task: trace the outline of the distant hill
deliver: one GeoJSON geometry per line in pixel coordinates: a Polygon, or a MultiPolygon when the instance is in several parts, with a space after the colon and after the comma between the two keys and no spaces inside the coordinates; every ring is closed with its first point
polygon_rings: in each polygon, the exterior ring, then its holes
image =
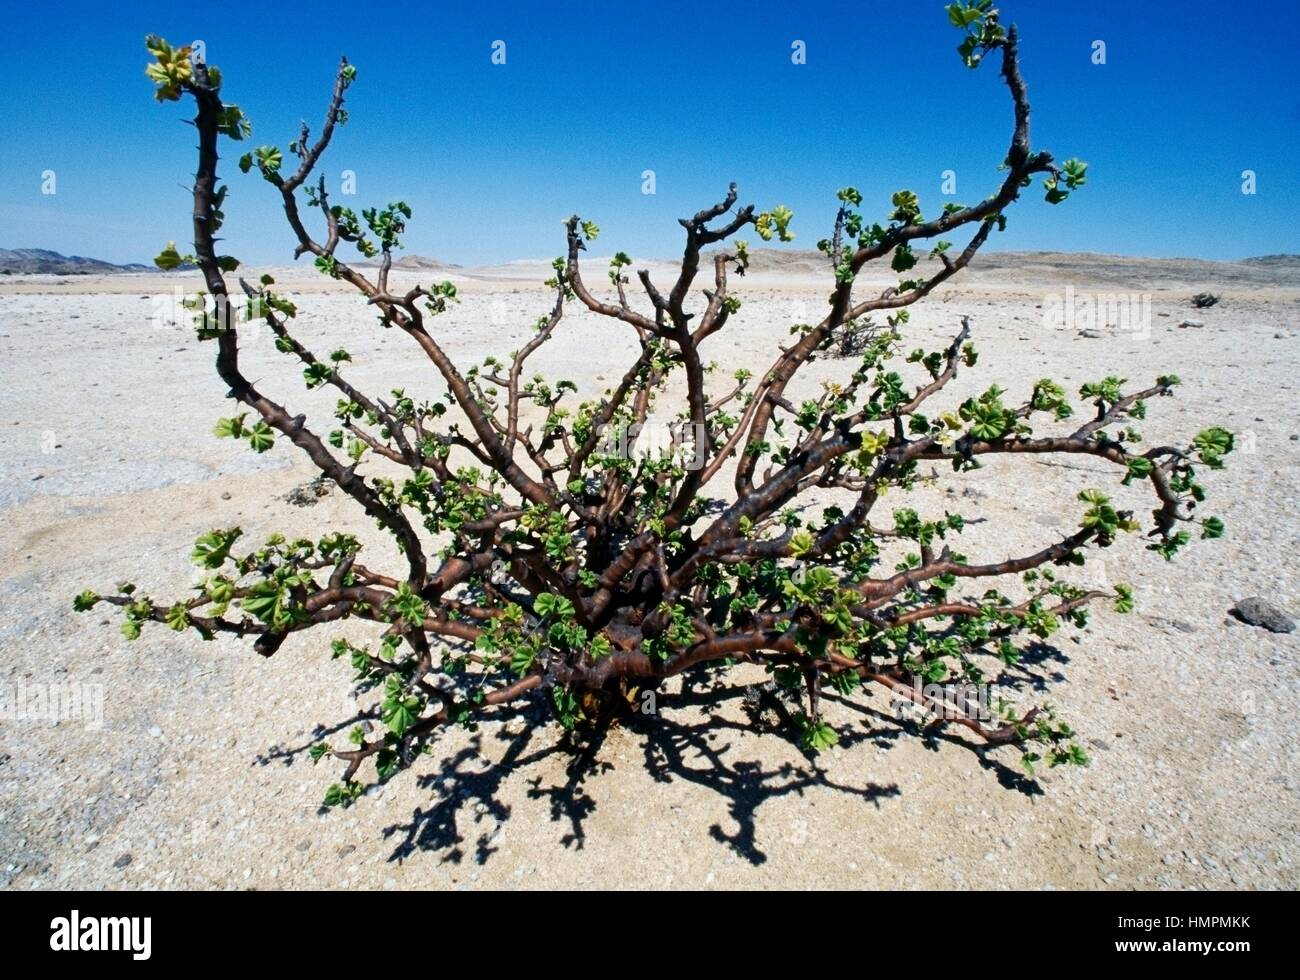
{"type": "MultiPolygon", "coordinates": [[[[418,255],[407,255],[393,261],[392,268],[396,270],[418,271],[443,269],[448,270],[462,269],[460,265],[418,255]]],[[[378,267],[380,263],[377,259],[351,263],[360,267],[378,267]]]]}
{"type": "Polygon", "coordinates": [[[1287,268],[1300,268],[1300,254],[1272,254],[1274,255],[1257,256],[1245,258],[1241,262],[1257,265],[1287,268]]]}
{"type": "Polygon", "coordinates": [[[103,274],[150,271],[150,267],[138,264],[118,265],[101,260],[79,256],[67,256],[47,249],[0,249],[0,274],[45,274],[68,275],[103,274]]]}
{"type": "MultiPolygon", "coordinates": [[[[1049,277],[1065,283],[1073,281],[1132,283],[1146,282],[1158,288],[1180,288],[1184,285],[1205,284],[1236,288],[1255,286],[1300,286],[1300,255],[1284,254],[1252,257],[1233,262],[1186,258],[1151,258],[1088,253],[1005,251],[984,250],[973,259],[967,278],[1013,278],[1028,273],[1049,277]]],[[[795,276],[829,274],[829,260],[816,250],[751,248],[750,271],[795,276]]],[[[939,264],[922,253],[917,274],[931,276],[939,264]]],[[[888,279],[893,275],[886,263],[866,268],[865,275],[888,279]]]]}

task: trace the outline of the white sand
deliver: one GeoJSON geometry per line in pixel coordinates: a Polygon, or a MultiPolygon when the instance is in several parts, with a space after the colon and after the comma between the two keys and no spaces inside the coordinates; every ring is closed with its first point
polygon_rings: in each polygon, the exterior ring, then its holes
{"type": "MultiPolygon", "coordinates": [[[[956,738],[929,747],[870,710],[832,706],[842,746],[809,762],[786,737],[754,731],[737,696],[671,687],[641,731],[616,730],[584,761],[533,713],[441,736],[432,754],[349,810],[320,813],[317,804],[342,767],[305,758],[317,730],[347,730],[356,712],[347,665],[329,660],[326,628],[294,637],[268,662],[232,638],[210,643],[157,626],[129,644],[106,611],[74,615],[70,597],[129,577],[157,599],[182,595],[193,578],[187,555],[197,533],[238,522],[252,541],[274,529],[319,534],[325,525],[362,533],[370,565],[392,565],[391,549],[337,491],[313,508],[291,507],[280,498],[314,472],[287,444],[261,457],[210,434],[213,420],[232,411],[212,365],[214,346],[148,323],[158,294],[172,290],[179,277],[5,277],[0,284],[0,357],[4,410],[0,433],[0,679],[6,686],[73,683],[103,686],[104,725],[0,721],[0,883],[13,887],[826,886],[1297,887],[1299,633],[1281,636],[1225,619],[1234,600],[1257,593],[1300,615],[1300,378],[1300,283],[1294,270],[1048,256],[989,260],[985,269],[913,309],[908,346],[937,346],[970,313],[982,359],[951,386],[951,403],[996,381],[1020,397],[1043,375],[1076,387],[1114,371],[1142,384],[1169,370],[1185,378],[1176,398],[1153,403],[1144,431],[1154,444],[1218,423],[1236,431],[1242,450],[1206,482],[1228,537],[1195,545],[1169,567],[1131,538],[1103,554],[1105,580],[1135,583],[1139,610],[1126,618],[1099,606],[1086,633],[1055,636],[1059,650],[1026,669],[1024,699],[1050,700],[1083,734],[1093,765],[1046,775],[1037,796],[1016,789],[1014,750],[993,752],[985,764],[956,738]],[[1148,337],[1100,326],[1103,340],[1045,327],[1039,304],[1067,287],[1150,292],[1154,316],[1148,337]],[[1219,307],[1193,311],[1186,298],[1203,287],[1225,294],[1219,307]]],[[[1047,541],[1078,520],[1077,489],[1102,482],[1144,515],[1151,503],[1089,463],[1002,460],[947,485],[976,489],[969,498],[927,490],[921,502],[989,519],[963,536],[963,551],[993,560],[1047,541]]],[[[441,380],[403,334],[379,329],[361,302],[314,279],[298,279],[300,339],[322,354],[344,344],[356,359],[348,377],[364,390],[441,394],[441,380]]],[[[437,323],[438,335],[461,364],[516,348],[547,305],[540,264],[445,272],[463,285],[464,303],[437,323]]],[[[746,306],[705,349],[727,368],[765,369],[792,322],[817,318],[827,279],[779,267],[733,284],[746,306]]],[[[531,366],[577,380],[584,396],[618,377],[634,345],[618,325],[575,311],[531,366]]],[[[332,395],[304,392],[298,368],[271,350],[265,331],[245,371],[324,430],[332,395]]],[[[793,396],[851,370],[849,363],[821,360],[793,396]]],[[[878,693],[864,702],[884,713],[889,701],[878,693]]]]}

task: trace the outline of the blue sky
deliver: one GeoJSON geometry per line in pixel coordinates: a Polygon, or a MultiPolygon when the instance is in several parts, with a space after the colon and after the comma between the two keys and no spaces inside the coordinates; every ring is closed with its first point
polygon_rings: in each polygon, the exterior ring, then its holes
{"type": "MultiPolygon", "coordinates": [[[[810,247],[830,229],[838,187],[855,184],[882,218],[893,189],[913,188],[929,214],[947,200],[974,201],[992,191],[1009,134],[1010,105],[994,64],[969,72],[954,53],[958,39],[937,2],[588,3],[315,3],[294,8],[239,2],[217,4],[11,4],[0,40],[0,247],[44,247],[122,262],[148,260],[167,239],[186,240],[194,142],[183,107],[152,101],[142,40],[151,30],[178,44],[200,38],[225,75],[225,98],[241,105],[254,122],[253,144],[288,145],[301,117],[318,126],[339,54],[346,54],[360,73],[348,100],[352,117],[323,161],[331,187],[345,168],[357,174],[356,208],[403,198],[414,208],[407,250],[467,264],[556,255],[562,247],[561,219],[575,210],[603,226],[601,246],[645,257],[667,257],[680,249],[678,218],[714,202],[734,179],[745,202],[793,207],[798,246],[810,247]],[[957,173],[957,196],[940,195],[941,173],[957,173]],[[641,194],[641,173],[655,170],[657,194],[641,194]],[[491,64],[491,44],[506,41],[506,65],[491,64]],[[807,64],[791,64],[794,40],[806,42],[807,64]],[[42,172],[56,173],[57,194],[41,194],[42,172]]],[[[1090,162],[1088,187],[1059,208],[1044,204],[1037,190],[1009,212],[1010,226],[991,247],[1222,258],[1300,250],[1300,90],[1295,69],[1300,41],[1300,3],[1121,2],[1051,3],[1008,0],[1001,8],[1022,30],[1022,64],[1034,106],[1034,146],[1090,162]],[[1255,195],[1240,192],[1246,169],[1258,175],[1255,195]],[[1091,63],[1093,41],[1106,43],[1106,65],[1091,63]]],[[[227,250],[251,263],[288,261],[293,241],[268,184],[235,168],[236,144],[226,143],[227,250]]]]}

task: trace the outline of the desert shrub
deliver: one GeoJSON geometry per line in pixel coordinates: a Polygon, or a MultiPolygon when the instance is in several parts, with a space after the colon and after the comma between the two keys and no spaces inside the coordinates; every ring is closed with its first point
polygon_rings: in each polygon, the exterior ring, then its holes
{"type": "Polygon", "coordinates": [[[1193,295],[1192,300],[1192,305],[1198,309],[1209,308],[1218,304],[1221,296],[1207,292],[1202,292],[1193,295]]]}
{"type": "Polygon", "coordinates": [[[764,240],[793,238],[789,208],[737,206],[737,191],[687,219],[680,271],[667,288],[638,272],[645,299],[632,302],[629,256],[616,252],[598,290],[586,281],[580,258],[599,230],[592,220],[568,218],[566,252],[554,261],[550,305],[521,349],[461,371],[438,339],[459,298],[450,281],[393,292],[388,273],[412,210],[400,201],[357,212],[330,201],[324,179],[310,180],[337,127],[346,123],[345,97],[358,75],[342,61],[321,132],[243,152],[238,165],[269,183],[298,244],[322,274],[354,286],[385,328],[400,330],[430,362],[445,391],[365,394],[348,380],[349,351],[313,352],[295,335],[296,308],[266,275],[229,295],[238,260],[217,250],[226,188],[218,177],[219,145],[248,141],[251,127],[239,107],[224,100],[221,74],[154,36],[148,42],[159,100],[194,99],[198,147],[192,255],[169,245],[156,260],[164,268],[195,262],[207,288],[192,300],[198,338],[215,346],[218,377],[242,410],[216,422],[216,433],[259,453],[295,447],[392,538],[392,553],[363,556],[349,528],[322,528],[314,539],[277,536],[247,547],[237,526],[201,534],[192,552],[205,577],[193,596],[160,603],[124,582],[112,594],[82,593],[78,610],[104,602],[121,607],[128,639],[148,624],[252,638],[256,652],[272,657],[290,636],[324,634],[344,618],[374,625],[369,644],[334,636],[330,649],[378,699],[379,731],[357,727],[346,744],[320,742],[311,754],[345,765],[325,801],[347,804],[361,792],[369,761],[380,780],[411,763],[445,725],[472,726],[498,706],[538,698],[565,729],[604,724],[672,676],[758,664],[798,708],[793,734],[812,752],[838,739],[821,710],[826,690],[846,699],[875,684],[928,711],[929,724],[965,726],[977,747],[1018,745],[1025,767],[1087,760],[1071,729],[1049,709],[998,699],[991,719],[920,683],[996,683],[1030,645],[1087,622],[1088,603],[1104,598],[1128,612],[1134,592],[1072,585],[1078,565],[1141,527],[1138,518],[1100,487],[1078,494],[1079,523],[1026,554],[989,560],[964,553],[960,512],[926,513],[908,502],[936,464],[958,479],[990,457],[1088,456],[1112,465],[1119,484],[1145,486],[1154,497],[1147,546],[1170,559],[1192,536],[1219,537],[1223,524],[1197,515],[1203,494],[1197,470],[1220,468],[1233,436],[1211,427],[1184,444],[1142,448],[1138,422],[1180,382],[1171,374],[1135,391],[1115,375],[1082,385],[1082,422],[1063,387],[1046,377],[1017,395],[993,383],[973,398],[945,400],[945,386],[978,361],[967,320],[941,350],[904,344],[908,308],[964,269],[1036,177],[1054,205],[1085,183],[1086,164],[1031,149],[1027,95],[1017,57],[1017,33],[984,1],[948,6],[968,67],[997,56],[1012,108],[1012,134],[1000,182],[987,198],[925,216],[916,194],[900,189],[880,221],[864,217],[860,192],[843,188],[831,236],[818,244],[834,273],[826,309],[818,323],[797,324],[765,372],[718,383],[703,348],[742,308],[728,276],[748,263],[747,227],[764,240]],[[636,337],[639,352],[613,387],[583,399],[574,381],[531,376],[525,365],[576,303],[636,337]],[[301,364],[306,387],[336,389],[338,410],[323,431],[264,391],[241,368],[241,325],[264,319],[280,352],[301,364]],[[843,330],[879,316],[849,376],[806,397],[790,395],[793,378],[843,330]],[[685,396],[673,409],[675,434],[659,452],[624,451],[680,377],[685,396]],[[855,297],[855,279],[870,262],[887,262],[900,280],[881,296],[855,297]],[[716,246],[704,303],[687,310],[705,247],[716,246]],[[379,261],[373,271],[345,261],[344,245],[379,261]],[[915,271],[923,245],[935,261],[928,278],[915,271]],[[972,232],[959,250],[944,236],[972,232]]]}

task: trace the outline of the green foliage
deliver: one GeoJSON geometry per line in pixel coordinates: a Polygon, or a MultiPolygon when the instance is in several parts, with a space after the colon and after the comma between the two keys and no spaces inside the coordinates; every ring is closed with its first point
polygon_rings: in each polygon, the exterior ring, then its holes
{"type": "Polygon", "coordinates": [[[381,715],[383,721],[393,735],[400,737],[416,723],[423,708],[423,703],[419,697],[409,693],[398,676],[390,674],[385,681],[384,698],[381,715]]]}
{"type": "Polygon", "coordinates": [[[275,439],[274,432],[265,421],[259,420],[256,424],[246,431],[245,435],[252,449],[259,454],[267,451],[273,446],[275,439]]]}
{"type": "Polygon", "coordinates": [[[401,582],[398,586],[396,593],[390,604],[391,611],[408,625],[415,627],[422,625],[428,612],[427,605],[423,599],[413,591],[408,582],[401,582]]]}
{"type": "Polygon", "coordinates": [[[192,263],[196,260],[193,255],[182,255],[178,252],[175,242],[168,242],[166,247],[154,258],[154,262],[157,267],[165,271],[169,271],[187,263],[192,263]]]}
{"type": "Polygon", "coordinates": [[[795,234],[789,231],[789,225],[793,217],[793,211],[782,204],[777,207],[758,216],[755,223],[755,230],[764,241],[770,241],[775,236],[780,242],[788,242],[794,240],[795,234]]]}
{"type": "Polygon", "coordinates": [[[360,782],[350,780],[343,783],[336,783],[330,786],[325,795],[323,802],[326,807],[340,807],[347,808],[363,795],[365,789],[360,782]]]}
{"type": "Polygon", "coordinates": [[[1231,452],[1234,447],[1234,438],[1232,433],[1220,427],[1214,427],[1202,431],[1196,435],[1193,441],[1193,446],[1196,450],[1199,460],[1214,469],[1219,469],[1223,467],[1222,457],[1231,452]]]}
{"type": "Polygon", "coordinates": [[[146,47],[154,57],[154,61],[146,66],[146,74],[156,85],[155,98],[159,101],[177,101],[181,96],[183,88],[193,80],[193,66],[191,60],[191,49],[188,45],[175,50],[160,36],[149,34],[145,40],[146,47]]]}
{"type": "Polygon", "coordinates": [[[1122,614],[1126,614],[1132,612],[1134,608],[1134,604],[1133,591],[1131,586],[1123,583],[1117,583],[1115,586],[1116,596],[1114,604],[1115,611],[1122,614]]]}
{"type": "Polygon", "coordinates": [[[992,6],[994,0],[974,0],[974,2],[961,2],[945,5],[950,23],[963,31],[965,35],[957,50],[963,61],[970,68],[976,68],[986,52],[1000,45],[1005,38],[1005,31],[998,22],[998,10],[992,6]]]}
{"type": "Polygon", "coordinates": [[[227,529],[214,529],[199,537],[196,541],[191,556],[192,561],[196,564],[209,569],[219,569],[230,557],[230,551],[234,543],[242,534],[242,530],[237,527],[227,529]]]}
{"type": "Polygon", "coordinates": [[[1059,172],[1055,172],[1044,181],[1045,197],[1048,203],[1057,204],[1068,198],[1069,192],[1083,186],[1086,182],[1086,173],[1088,165],[1077,158],[1071,158],[1064,163],[1059,172]]]}
{"type": "Polygon", "coordinates": [[[833,727],[824,721],[810,719],[802,715],[799,720],[800,738],[801,745],[806,749],[813,752],[823,751],[832,747],[838,743],[839,735],[833,727]]]}

